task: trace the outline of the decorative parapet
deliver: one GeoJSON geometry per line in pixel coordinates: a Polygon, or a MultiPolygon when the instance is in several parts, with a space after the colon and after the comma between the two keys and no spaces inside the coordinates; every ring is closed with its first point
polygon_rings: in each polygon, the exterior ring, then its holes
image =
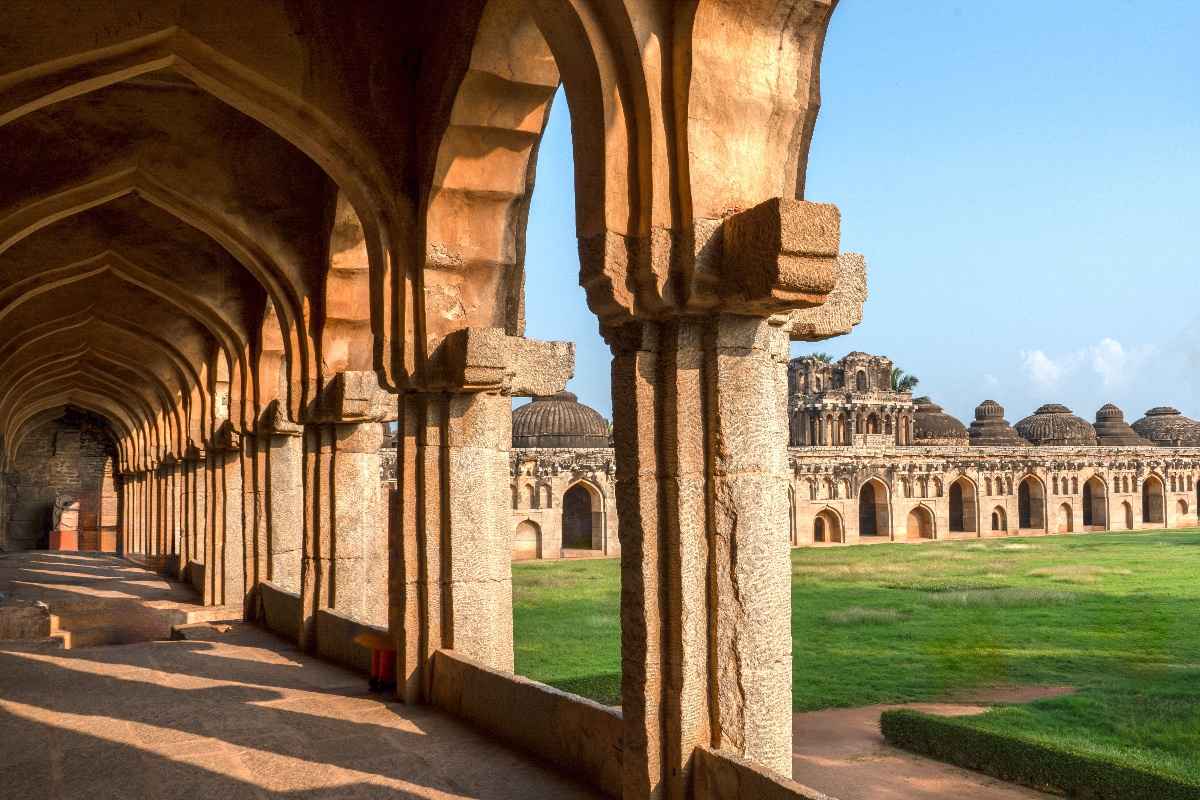
{"type": "Polygon", "coordinates": [[[510,454],[510,475],[515,476],[522,474],[523,468],[532,464],[534,476],[549,476],[565,473],[578,474],[603,475],[611,480],[615,475],[615,458],[613,448],[521,448],[512,450],[510,454]]]}

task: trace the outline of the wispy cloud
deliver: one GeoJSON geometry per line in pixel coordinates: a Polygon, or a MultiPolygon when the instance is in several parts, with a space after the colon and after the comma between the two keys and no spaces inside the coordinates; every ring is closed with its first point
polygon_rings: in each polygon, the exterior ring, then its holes
{"type": "Polygon", "coordinates": [[[1129,384],[1154,351],[1151,346],[1126,347],[1120,342],[1110,337],[1104,337],[1097,343],[1078,350],[1052,356],[1040,349],[1021,351],[1020,355],[1023,369],[1027,377],[1038,389],[1049,390],[1059,388],[1065,379],[1083,369],[1089,369],[1097,375],[1105,388],[1114,388],[1129,384]]]}

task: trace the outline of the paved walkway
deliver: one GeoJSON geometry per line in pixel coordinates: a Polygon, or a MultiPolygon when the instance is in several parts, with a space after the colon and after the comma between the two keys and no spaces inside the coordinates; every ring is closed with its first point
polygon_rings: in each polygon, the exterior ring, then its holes
{"type": "Polygon", "coordinates": [[[1029,687],[1025,689],[984,692],[972,697],[970,703],[939,703],[873,706],[795,714],[793,720],[793,779],[840,800],[1040,800],[1052,796],[891,747],[884,740],[879,730],[879,716],[886,709],[905,707],[948,716],[980,714],[987,710],[988,704],[1002,702],[1026,702],[1063,693],[1070,689],[1029,687]]]}
{"type": "MultiPolygon", "coordinates": [[[[592,798],[593,794],[435,710],[382,702],[366,692],[363,677],[302,654],[289,644],[253,626],[237,624],[222,634],[216,625],[198,641],[164,641],[62,650],[39,644],[0,642],[0,796],[33,800],[41,798],[93,800],[291,798],[314,800],[350,798],[592,798]]],[[[34,592],[78,594],[87,583],[101,592],[146,593],[161,601],[176,588],[158,578],[117,563],[118,575],[87,579],[69,589],[36,587],[34,592]]],[[[72,570],[86,576],[106,573],[113,565],[89,564],[85,557],[48,558],[42,553],[34,567],[58,574],[42,576],[53,580],[72,570]],[[55,560],[72,563],[68,570],[55,560]]],[[[24,595],[23,578],[10,576],[0,590],[24,595]]]]}

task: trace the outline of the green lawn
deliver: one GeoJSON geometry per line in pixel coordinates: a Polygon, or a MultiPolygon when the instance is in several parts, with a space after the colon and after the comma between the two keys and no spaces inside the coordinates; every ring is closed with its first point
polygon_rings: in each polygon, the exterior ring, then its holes
{"type": "MultiPolygon", "coordinates": [[[[1064,743],[1133,763],[1154,763],[1191,778],[1200,775],[1200,530],[934,543],[792,550],[795,710],[945,698],[976,687],[1004,684],[1065,684],[1079,688],[1078,694],[1023,706],[999,708],[976,720],[980,727],[1064,743]]],[[[607,560],[514,565],[517,672],[606,703],[619,702],[619,563],[607,560]]]]}

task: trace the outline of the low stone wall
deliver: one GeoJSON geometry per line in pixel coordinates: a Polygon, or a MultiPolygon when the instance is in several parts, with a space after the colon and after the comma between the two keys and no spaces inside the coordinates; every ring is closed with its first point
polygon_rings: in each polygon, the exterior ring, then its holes
{"type": "Polygon", "coordinates": [[[697,749],[693,758],[693,797],[699,800],[718,798],[725,800],[833,800],[826,795],[732,754],[702,747],[697,749]]]}
{"type": "Polygon", "coordinates": [[[301,612],[301,599],[300,594],[288,591],[272,583],[264,581],[258,585],[262,611],[262,622],[268,629],[293,642],[298,641],[301,612]]]}
{"type": "Polygon", "coordinates": [[[435,654],[433,677],[433,703],[442,709],[560,768],[612,797],[620,797],[623,720],[620,711],[522,677],[492,670],[466,657],[450,651],[439,651],[435,654]]]}
{"type": "MultiPolygon", "coordinates": [[[[331,609],[319,609],[316,614],[316,631],[317,651],[320,656],[365,674],[369,674],[371,666],[371,651],[355,643],[354,638],[361,633],[371,632],[387,636],[386,629],[362,623],[331,609]]],[[[298,625],[299,619],[299,609],[297,609],[296,618],[298,625]]]]}
{"type": "Polygon", "coordinates": [[[186,570],[188,580],[196,591],[203,597],[204,592],[205,572],[205,565],[193,560],[189,560],[186,570]]]}
{"type": "Polygon", "coordinates": [[[49,637],[51,630],[49,607],[43,602],[15,599],[4,599],[0,593],[0,640],[34,640],[49,637]]]}

